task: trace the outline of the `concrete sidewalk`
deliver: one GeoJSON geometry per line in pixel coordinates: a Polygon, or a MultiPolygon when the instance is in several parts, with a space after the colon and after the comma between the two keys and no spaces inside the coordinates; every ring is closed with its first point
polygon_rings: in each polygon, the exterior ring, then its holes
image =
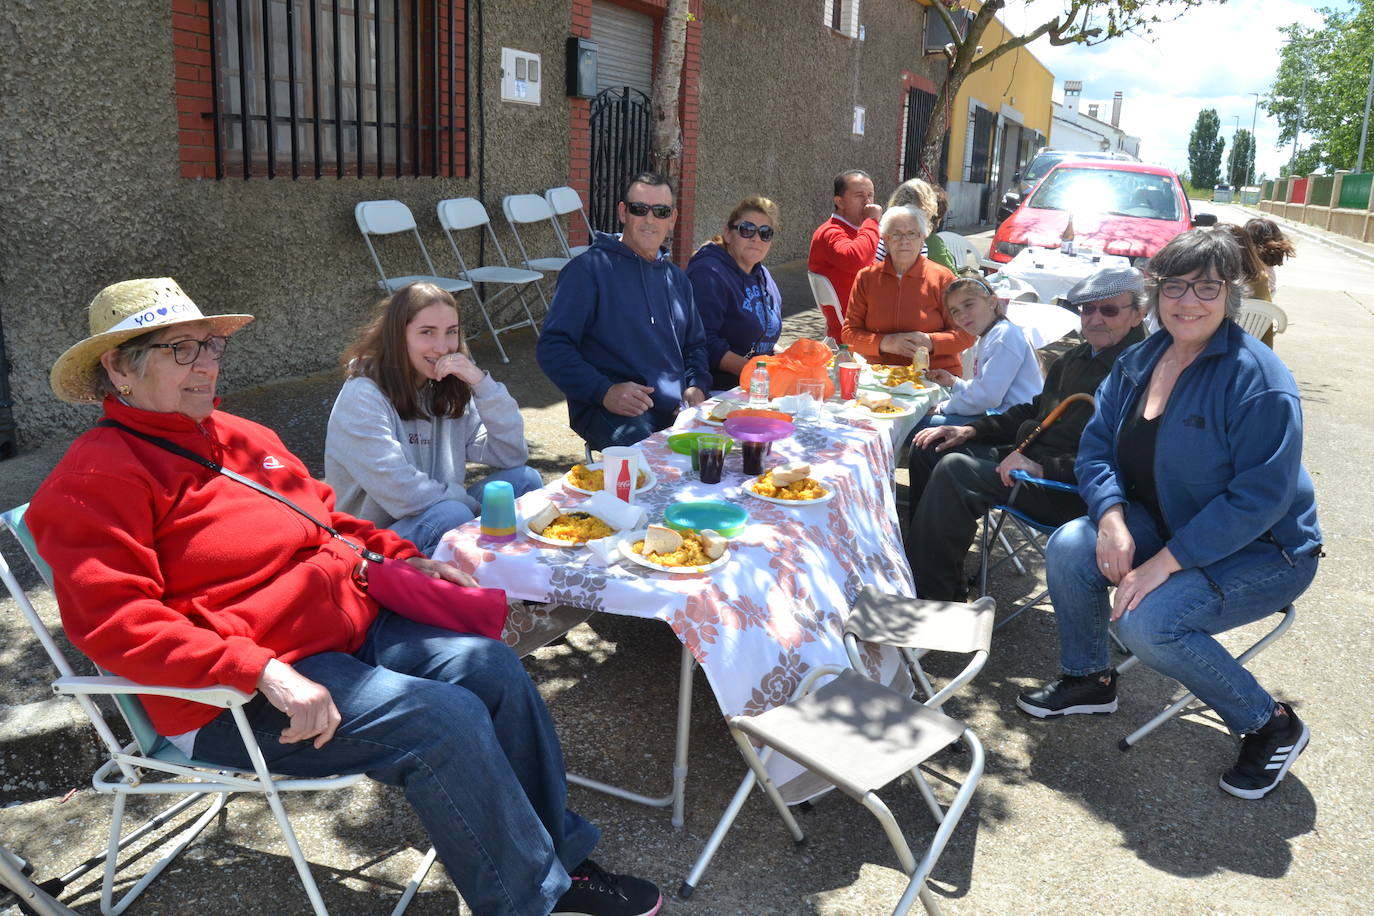
{"type": "MultiPolygon", "coordinates": [[[[1301,602],[1295,630],[1252,665],[1262,682],[1296,706],[1313,730],[1312,744],[1281,789],[1261,802],[1242,802],[1217,790],[1217,775],[1234,760],[1236,742],[1209,716],[1171,721],[1127,755],[1115,742],[1173,698],[1175,684],[1140,668],[1124,677],[1120,712],[1110,717],[1051,723],[1030,720],[1013,708],[1017,691],[1054,673],[1056,654],[1054,617],[1047,609],[1032,611],[997,634],[987,668],[948,710],[974,727],[988,748],[988,770],[977,796],[934,874],[950,914],[1361,912],[1374,853],[1374,791],[1363,777],[1372,745],[1364,672],[1374,616],[1367,458],[1374,453],[1374,378],[1364,355],[1374,346],[1374,270],[1299,239],[1301,278],[1285,267],[1279,300],[1291,319],[1277,346],[1304,388],[1308,467],[1316,480],[1328,555],[1315,584],[1301,602]]],[[[678,644],[667,626],[601,614],[527,662],[559,725],[570,770],[659,793],[667,789],[678,644]]],[[[833,793],[800,817],[809,842],[795,847],[762,796],[752,797],[692,900],[668,900],[665,912],[686,914],[873,914],[889,912],[907,884],[876,824],[851,800],[833,793]]],[[[64,726],[55,700],[38,717],[47,737],[29,721],[21,738],[0,743],[0,842],[37,863],[40,879],[60,873],[104,846],[110,804],[89,789],[90,740],[64,726]]],[[[693,711],[687,825],[674,831],[665,814],[573,787],[570,803],[605,831],[598,858],[610,868],[642,874],[672,893],[687,872],[744,771],[705,679],[699,674],[693,711]]],[[[332,913],[381,913],[428,842],[398,791],[370,784],[326,798],[291,798],[287,805],[332,913]]],[[[260,803],[238,802],[131,911],[152,914],[308,912],[293,869],[260,803]]],[[[581,443],[567,430],[564,404],[533,363],[531,335],[511,334],[509,367],[478,341],[477,359],[510,387],[524,409],[536,467],[550,478],[581,457],[581,443]]],[[[316,472],[322,470],[323,429],[340,378],[326,373],[229,395],[224,408],[271,425],[316,472]]],[[[15,708],[47,698],[50,673],[8,599],[0,605],[0,657],[9,675],[0,687],[0,725],[15,720],[15,708]]],[[[66,446],[56,442],[0,464],[0,507],[24,502],[66,446]]],[[[785,336],[818,335],[821,324],[807,291],[804,264],[794,262],[775,271],[787,305],[785,336]]],[[[932,834],[928,814],[912,792],[895,789],[886,798],[917,846],[932,834]]],[[[415,914],[467,912],[438,868],[411,908],[415,914]]],[[[98,873],[83,878],[66,901],[82,913],[97,913],[98,873]]],[[[998,583],[998,601],[1037,591],[1039,578],[1007,575],[998,583]]],[[[953,756],[935,760],[935,772],[958,780],[965,761],[953,756]]],[[[30,594],[56,625],[52,595],[29,579],[30,594]]],[[[128,869],[135,879],[149,859],[128,869]]]]}

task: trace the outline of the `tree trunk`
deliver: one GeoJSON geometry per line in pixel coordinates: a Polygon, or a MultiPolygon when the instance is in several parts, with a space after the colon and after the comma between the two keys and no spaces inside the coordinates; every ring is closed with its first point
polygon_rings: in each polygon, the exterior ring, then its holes
{"type": "Polygon", "coordinates": [[[673,179],[679,175],[682,149],[682,138],[678,113],[681,90],[681,73],[685,54],[686,32],[689,15],[689,0],[668,0],[662,24],[658,66],[654,75],[652,104],[653,118],[653,132],[650,154],[650,168],[673,179]]]}

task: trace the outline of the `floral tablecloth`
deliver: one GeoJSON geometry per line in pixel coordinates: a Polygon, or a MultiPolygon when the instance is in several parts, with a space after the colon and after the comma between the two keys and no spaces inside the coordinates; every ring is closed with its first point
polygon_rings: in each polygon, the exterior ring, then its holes
{"type": "MultiPolygon", "coordinates": [[[[587,549],[548,547],[524,537],[501,545],[483,540],[475,521],[447,533],[434,557],[453,562],[488,586],[504,588],[510,597],[666,621],[702,667],[725,714],[754,714],[784,702],[814,665],[846,664],[841,623],[865,583],[896,594],[913,595],[913,582],[901,541],[891,480],[893,457],[888,424],[840,416],[798,426],[792,438],[773,443],[769,465],[789,460],[810,461],[813,476],[836,494],[828,503],[794,507],[778,505],[747,495],[738,447],[729,455],[721,484],[701,484],[688,459],[667,449],[667,436],[684,428],[710,429],[689,413],[680,417],[678,427],[655,434],[640,445],[659,482],[638,498],[653,522],[661,521],[665,507],[676,501],[718,499],[741,505],[750,513],[747,527],[730,541],[730,562],[703,576],[654,571],[620,558],[608,566],[587,549]]],[[[870,674],[889,681],[897,676],[898,658],[895,652],[869,650],[866,659],[870,674]]],[[[588,498],[563,487],[560,480],[540,492],[564,509],[588,498]]],[[[783,783],[800,772],[779,758],[776,776],[783,783]]],[[[538,498],[530,493],[518,502],[523,511],[538,498]]],[[[509,626],[518,630],[523,622],[513,617],[509,626]]]]}

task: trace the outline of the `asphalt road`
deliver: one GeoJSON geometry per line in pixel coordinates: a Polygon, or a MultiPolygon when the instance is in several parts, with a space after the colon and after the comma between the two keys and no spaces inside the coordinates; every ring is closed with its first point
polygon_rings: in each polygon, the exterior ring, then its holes
{"type": "MultiPolygon", "coordinates": [[[[1280,270],[1277,299],[1291,321],[1276,345],[1304,392],[1306,463],[1315,480],[1328,555],[1290,633],[1251,665],[1263,683],[1296,707],[1312,729],[1312,744],[1279,791],[1259,802],[1240,801],[1218,790],[1216,776],[1235,759],[1236,741],[1210,716],[1191,716],[1170,722],[1126,755],[1115,742],[1173,698],[1175,684],[1141,668],[1123,678],[1121,709],[1115,716],[1054,723],[1031,721],[1013,708],[1017,691],[1054,673],[1056,654],[1052,612],[1034,610],[997,634],[987,668],[948,710],[971,724],[988,748],[988,769],[975,800],[935,872],[936,891],[950,914],[1366,912],[1368,874],[1374,867],[1374,793],[1364,767],[1372,752],[1366,660],[1374,641],[1368,459],[1374,452],[1374,378],[1365,357],[1374,350],[1374,261],[1357,247],[1335,248],[1311,236],[1295,234],[1300,256],[1280,270]]],[[[608,616],[595,618],[527,661],[559,725],[570,770],[660,790],[670,751],[677,640],[660,624],[608,616]]],[[[796,848],[762,797],[752,797],[693,899],[668,901],[665,912],[685,914],[873,914],[889,912],[907,883],[874,821],[853,802],[835,793],[801,816],[809,842],[796,848]]],[[[327,798],[292,798],[287,804],[332,913],[381,913],[427,842],[397,790],[365,786],[327,798]]],[[[698,675],[685,828],[674,831],[665,814],[574,788],[570,803],[605,829],[599,856],[610,868],[641,873],[673,891],[687,871],[744,771],[704,679],[698,675]]],[[[306,913],[305,899],[260,803],[238,802],[132,910],[148,914],[306,913]]],[[[2,748],[0,841],[35,861],[43,878],[58,873],[104,844],[109,804],[52,754],[20,742],[2,748]]],[[[270,423],[317,469],[322,425],[339,380],[326,374],[232,395],[225,407],[270,423]]],[[[581,453],[564,426],[563,407],[529,360],[529,343],[518,341],[512,367],[494,367],[526,406],[539,469],[551,477],[581,453]]],[[[45,672],[8,599],[0,604],[0,658],[8,675],[0,701],[15,705],[45,696],[45,672]]],[[[0,506],[22,502],[61,452],[57,443],[0,464],[0,506]]],[[[817,325],[800,264],[778,270],[788,307],[787,334],[811,333],[817,325]]],[[[467,912],[438,868],[411,908],[417,914],[467,912]]],[[[918,799],[904,788],[887,796],[916,846],[928,839],[933,827],[918,799]]],[[[1038,578],[1008,575],[996,584],[999,601],[1038,590],[1038,578]]],[[[68,898],[80,913],[95,913],[99,886],[88,876],[68,898]]],[[[953,755],[934,760],[935,780],[959,778],[964,761],[953,755]]],[[[51,595],[27,580],[36,601],[52,616],[51,595]]],[[[1244,210],[1216,206],[1221,219],[1244,219],[1244,210]]]]}

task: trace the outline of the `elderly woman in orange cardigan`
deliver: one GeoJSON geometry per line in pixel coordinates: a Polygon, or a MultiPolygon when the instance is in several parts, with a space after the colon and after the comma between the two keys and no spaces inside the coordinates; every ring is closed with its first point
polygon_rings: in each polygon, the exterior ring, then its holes
{"type": "Polygon", "coordinates": [[[914,206],[899,206],[887,209],[879,225],[886,247],[886,260],[863,269],[855,278],[841,339],[871,362],[886,364],[910,364],[919,347],[928,348],[931,369],[945,369],[957,376],[962,376],[960,353],[974,343],[974,338],[954,325],[944,305],[944,291],[955,278],[953,272],[920,254],[929,229],[927,214],[914,206]]]}

